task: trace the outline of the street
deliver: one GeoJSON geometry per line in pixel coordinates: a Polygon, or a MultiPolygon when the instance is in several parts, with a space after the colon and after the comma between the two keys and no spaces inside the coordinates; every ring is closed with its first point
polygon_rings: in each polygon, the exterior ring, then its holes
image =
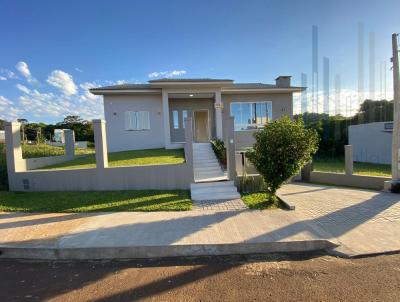
{"type": "Polygon", "coordinates": [[[183,259],[111,261],[61,262],[41,262],[4,260],[0,261],[0,301],[131,301],[135,300],[158,301],[340,301],[400,301],[400,254],[386,255],[354,259],[345,259],[311,253],[284,255],[280,254],[183,259]]]}

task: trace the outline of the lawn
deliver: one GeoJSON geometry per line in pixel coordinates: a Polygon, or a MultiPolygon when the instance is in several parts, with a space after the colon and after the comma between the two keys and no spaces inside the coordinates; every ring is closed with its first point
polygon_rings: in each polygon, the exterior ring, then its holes
{"type": "MultiPolygon", "coordinates": [[[[329,172],[344,173],[345,167],[344,158],[326,157],[314,157],[313,161],[314,171],[329,172]]],[[[354,165],[354,174],[376,176],[386,176],[391,177],[391,165],[383,164],[376,164],[368,163],[354,162],[353,167],[354,165]]]]}
{"type": "MultiPolygon", "coordinates": [[[[182,163],[185,161],[183,149],[151,149],[147,150],[136,150],[117,152],[109,153],[108,155],[109,167],[126,166],[158,165],[165,164],[177,164],[182,163]]],[[[92,168],[96,167],[95,155],[94,154],[79,158],[66,162],[42,168],[40,169],[69,169],[92,168]]]]}
{"type": "Polygon", "coordinates": [[[78,192],[0,192],[0,211],[40,212],[66,212],[70,213],[85,212],[103,212],[126,211],[183,211],[190,210],[192,205],[189,191],[181,190],[139,190],[135,191],[102,191],[78,192]]]}
{"type": "Polygon", "coordinates": [[[257,209],[261,210],[268,209],[276,209],[281,207],[280,201],[279,200],[276,196],[272,196],[268,194],[265,192],[257,192],[255,193],[246,193],[242,194],[241,198],[246,205],[251,209],[257,209]]]}

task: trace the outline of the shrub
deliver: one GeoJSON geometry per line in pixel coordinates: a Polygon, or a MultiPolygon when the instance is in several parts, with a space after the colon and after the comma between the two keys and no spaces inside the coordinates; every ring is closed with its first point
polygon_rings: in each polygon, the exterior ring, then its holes
{"type": "Polygon", "coordinates": [[[316,152],[318,148],[319,137],[315,130],[305,128],[302,119],[292,121],[286,116],[278,120],[273,121],[265,125],[264,129],[254,134],[256,141],[252,150],[249,150],[246,155],[253,164],[264,179],[267,192],[273,195],[280,186],[291,177],[298,173],[305,164],[310,161],[312,157],[316,152]]]}
{"type": "Polygon", "coordinates": [[[219,161],[224,165],[226,165],[227,160],[226,157],[226,149],[224,145],[224,142],[220,139],[215,139],[211,141],[212,147],[219,161]]]}

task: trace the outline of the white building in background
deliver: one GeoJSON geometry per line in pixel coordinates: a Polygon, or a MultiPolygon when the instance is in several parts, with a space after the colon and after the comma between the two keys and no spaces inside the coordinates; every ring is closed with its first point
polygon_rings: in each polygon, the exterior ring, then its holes
{"type": "Polygon", "coordinates": [[[353,145],[353,160],[359,162],[386,164],[391,164],[392,133],[393,127],[393,122],[376,122],[374,123],[362,124],[349,126],[349,145],[353,145]]]}

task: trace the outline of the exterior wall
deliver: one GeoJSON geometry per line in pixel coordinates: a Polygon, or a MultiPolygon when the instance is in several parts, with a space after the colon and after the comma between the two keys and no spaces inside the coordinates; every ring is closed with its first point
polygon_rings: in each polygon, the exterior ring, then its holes
{"type": "Polygon", "coordinates": [[[310,177],[310,181],[316,183],[320,183],[341,186],[348,186],[357,187],[376,190],[382,190],[384,186],[384,182],[392,179],[388,177],[381,177],[358,175],[351,175],[339,173],[323,172],[318,172],[312,171],[310,177]]]}
{"type": "Polygon", "coordinates": [[[20,172],[14,173],[13,185],[9,187],[11,191],[79,191],[102,190],[125,190],[148,189],[189,189],[191,181],[190,175],[193,173],[188,164],[184,163],[185,164],[149,166],[121,167],[98,169],[99,168],[88,169],[66,170],[43,170],[20,172]]]}
{"type": "Polygon", "coordinates": [[[386,164],[391,164],[392,136],[392,132],[385,130],[384,126],[388,122],[375,122],[377,123],[372,123],[349,126],[349,145],[353,145],[353,160],[359,162],[377,163],[386,164]]]}
{"type": "Polygon", "coordinates": [[[107,132],[107,140],[108,148],[110,152],[141,149],[165,148],[163,125],[162,104],[161,95],[119,95],[107,96],[104,97],[104,106],[105,118],[107,122],[106,126],[107,132]],[[150,115],[150,130],[136,131],[125,131],[124,111],[148,111],[150,115]]]}
{"type": "Polygon", "coordinates": [[[181,164],[173,164],[125,167],[108,167],[105,122],[100,120],[93,120],[96,152],[96,168],[89,169],[53,170],[44,170],[27,171],[21,168],[22,164],[26,165],[26,161],[22,160],[22,155],[20,145],[20,123],[6,123],[6,139],[9,187],[11,191],[74,191],[107,190],[162,189],[190,189],[190,184],[194,181],[193,164],[191,120],[187,119],[185,138],[186,136],[185,151],[186,162],[181,164]]]}
{"type": "Polygon", "coordinates": [[[184,121],[182,121],[182,110],[187,110],[188,117],[194,119],[193,111],[203,109],[207,109],[209,112],[209,123],[211,138],[215,137],[215,123],[214,100],[212,99],[169,99],[170,120],[170,124],[171,142],[185,142],[185,132],[182,126],[184,121]],[[172,113],[174,110],[178,110],[179,124],[179,129],[173,129],[173,118],[172,113]]]}
{"type": "Polygon", "coordinates": [[[57,164],[69,161],[72,159],[89,156],[87,155],[78,155],[71,158],[64,155],[60,155],[62,156],[55,156],[43,157],[35,158],[21,159],[21,164],[24,168],[22,169],[25,171],[39,169],[39,168],[57,164]]]}
{"type": "MultiPolygon", "coordinates": [[[[291,93],[277,93],[275,94],[222,94],[222,99],[224,107],[222,114],[224,119],[230,115],[230,104],[233,102],[244,102],[267,101],[272,101],[272,118],[277,119],[285,115],[293,117],[293,98],[291,93]]],[[[256,130],[245,130],[243,131],[235,131],[235,136],[236,150],[243,150],[253,145],[255,141],[253,135],[256,130]]]]}

